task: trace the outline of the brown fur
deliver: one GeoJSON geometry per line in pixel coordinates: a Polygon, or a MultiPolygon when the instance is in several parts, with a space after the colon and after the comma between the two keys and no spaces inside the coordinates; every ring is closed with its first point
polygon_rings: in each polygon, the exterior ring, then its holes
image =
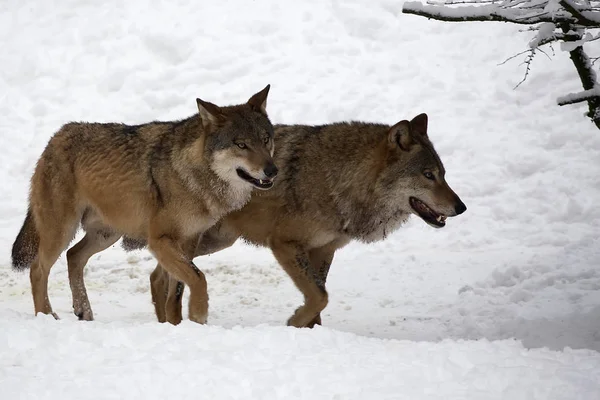
{"type": "MultiPolygon", "coordinates": [[[[71,123],[64,125],[50,140],[39,160],[32,178],[28,213],[24,224],[13,246],[13,266],[20,270],[31,264],[30,274],[35,313],[53,313],[48,297],[48,275],[51,267],[73,238],[80,223],[86,232],[85,237],[67,252],[70,285],[73,293],[74,312],[81,319],[92,320],[93,316],[83,280],[83,268],[92,255],[109,247],[123,235],[147,243],[150,250],[169,274],[190,287],[189,318],[200,323],[207,322],[208,298],[204,274],[192,263],[198,235],[208,229],[223,215],[244,205],[249,199],[255,181],[267,188],[277,171],[273,163],[273,128],[265,112],[268,86],[243,105],[222,107],[197,99],[199,114],[177,122],[156,122],[135,126],[119,124],[71,123]]],[[[180,312],[165,316],[171,323],[179,323],[180,312]]]]}
{"type": "MultiPolygon", "coordinates": [[[[194,256],[209,254],[230,246],[240,237],[249,242],[261,246],[270,247],[275,257],[303,294],[305,302],[288,321],[288,325],[299,327],[310,327],[321,323],[320,312],[327,306],[328,296],[325,286],[328,273],[336,250],[353,240],[368,242],[383,240],[413,214],[419,215],[411,203],[411,198],[418,198],[439,214],[454,216],[466,211],[466,206],[445,181],[445,169],[427,135],[427,116],[422,114],[409,121],[402,121],[393,126],[353,122],[318,126],[275,126],[275,140],[277,144],[276,162],[281,169],[277,183],[271,191],[253,193],[251,201],[243,208],[227,215],[200,238],[194,256]]],[[[158,264],[151,276],[152,298],[159,321],[165,322],[164,314],[181,310],[181,296],[174,296],[173,292],[182,293],[183,284],[176,285],[158,264]]],[[[425,213],[424,220],[433,227],[441,227],[425,213]]]]}

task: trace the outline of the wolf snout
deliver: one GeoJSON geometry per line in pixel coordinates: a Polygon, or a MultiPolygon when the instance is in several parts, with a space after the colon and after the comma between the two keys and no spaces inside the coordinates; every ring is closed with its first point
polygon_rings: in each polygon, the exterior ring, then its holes
{"type": "Polygon", "coordinates": [[[278,173],[278,169],[275,165],[275,164],[271,162],[267,164],[263,171],[265,176],[268,178],[274,178],[278,173]]]}
{"type": "Polygon", "coordinates": [[[465,212],[467,209],[466,205],[459,199],[458,198],[458,202],[455,206],[455,211],[456,215],[459,215],[465,212]]]}

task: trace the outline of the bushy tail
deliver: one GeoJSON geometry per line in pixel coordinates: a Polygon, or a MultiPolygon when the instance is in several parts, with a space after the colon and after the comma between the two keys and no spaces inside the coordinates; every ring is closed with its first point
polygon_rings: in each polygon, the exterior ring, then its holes
{"type": "Polygon", "coordinates": [[[12,261],[13,269],[20,271],[29,268],[31,264],[37,255],[40,238],[36,228],[34,218],[30,209],[29,208],[23,225],[12,247],[12,261]]]}

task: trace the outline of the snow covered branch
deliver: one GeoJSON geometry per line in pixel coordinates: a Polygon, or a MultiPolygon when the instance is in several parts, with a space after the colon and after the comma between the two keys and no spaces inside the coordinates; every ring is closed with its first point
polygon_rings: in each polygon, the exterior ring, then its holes
{"type": "Polygon", "coordinates": [[[577,4],[571,0],[560,0],[559,4],[574,17],[577,19],[577,24],[590,27],[600,27],[600,18],[598,15],[600,13],[596,12],[586,11],[580,10],[581,5],[577,4]]]}
{"type": "Polygon", "coordinates": [[[576,93],[572,93],[565,96],[560,96],[557,100],[558,105],[562,106],[587,101],[591,99],[600,97],[600,87],[594,87],[594,88],[576,93]]]}
{"type": "Polygon", "coordinates": [[[410,2],[404,3],[402,11],[403,13],[421,16],[431,19],[448,22],[485,21],[512,22],[518,24],[525,24],[527,25],[542,22],[549,22],[551,20],[542,16],[536,16],[529,12],[530,16],[526,18],[515,14],[509,10],[503,9],[497,5],[493,4],[477,6],[468,6],[452,8],[442,5],[424,5],[419,2],[410,2]]]}
{"type": "Polygon", "coordinates": [[[549,1],[534,2],[529,0],[525,1],[503,0],[492,3],[486,0],[456,2],[452,1],[440,2],[428,2],[424,5],[420,2],[411,1],[404,3],[402,13],[418,15],[431,19],[449,22],[480,21],[488,21],[509,22],[517,24],[528,25],[546,22],[557,23],[575,23],[582,26],[596,27],[600,26],[600,12],[590,11],[579,11],[576,4],[571,0],[561,0],[559,4],[564,6],[558,10],[545,7],[549,1]]]}

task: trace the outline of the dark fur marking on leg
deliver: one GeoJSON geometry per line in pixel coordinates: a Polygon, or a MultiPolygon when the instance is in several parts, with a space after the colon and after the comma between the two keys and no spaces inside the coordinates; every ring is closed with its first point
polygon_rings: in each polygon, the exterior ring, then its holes
{"type": "Polygon", "coordinates": [[[296,262],[298,266],[299,266],[304,273],[308,273],[311,268],[310,265],[308,258],[300,254],[296,256],[296,262]]]}
{"type": "Polygon", "coordinates": [[[300,267],[301,271],[305,274],[307,278],[311,279],[313,281],[320,291],[325,292],[325,282],[321,277],[314,269],[310,264],[310,262],[307,256],[302,250],[298,249],[299,254],[295,257],[296,264],[300,267]]]}
{"type": "Polygon", "coordinates": [[[190,265],[193,269],[194,271],[198,276],[202,276],[202,272],[200,270],[193,262],[194,261],[190,261],[190,265]]]}
{"type": "Polygon", "coordinates": [[[327,277],[331,264],[328,262],[324,261],[322,264],[318,274],[315,274],[315,281],[320,290],[325,291],[325,285],[327,277]]]}
{"type": "Polygon", "coordinates": [[[184,284],[181,282],[177,282],[175,294],[176,301],[179,302],[182,296],[184,288],[184,284]]]}

